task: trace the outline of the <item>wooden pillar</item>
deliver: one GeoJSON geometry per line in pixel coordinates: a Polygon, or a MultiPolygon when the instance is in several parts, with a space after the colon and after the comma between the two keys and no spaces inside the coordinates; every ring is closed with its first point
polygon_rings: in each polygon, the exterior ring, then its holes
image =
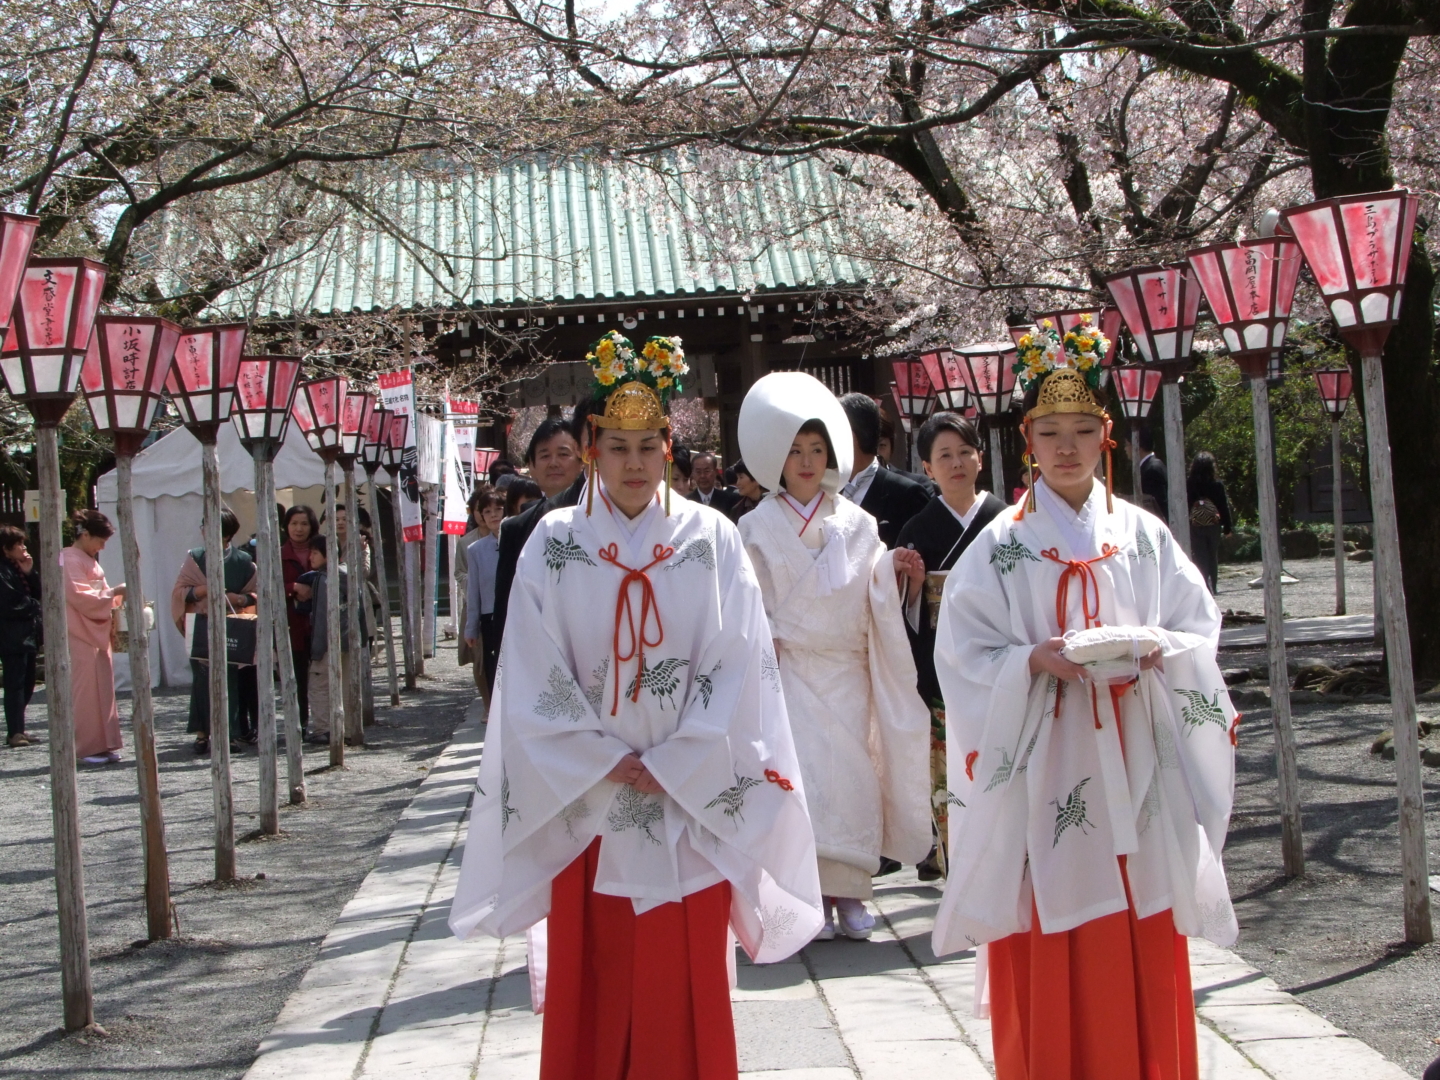
{"type": "Polygon", "coordinates": [[[418,622],[422,635],[421,646],[417,654],[420,658],[419,673],[424,674],[424,660],[435,655],[435,633],[439,543],[438,516],[438,493],[432,485],[422,491],[422,518],[424,526],[424,541],[422,557],[419,561],[419,569],[422,579],[418,593],[422,600],[421,616],[418,622]]]}
{"type": "Polygon", "coordinates": [[[381,621],[379,629],[383,637],[386,654],[388,681],[391,706],[398,707],[400,703],[396,661],[390,621],[390,598],[388,584],[387,562],[382,530],[380,526],[380,515],[377,489],[374,478],[374,470],[367,472],[367,491],[376,527],[377,546],[376,551],[378,588],[381,595],[381,621]]]}
{"type": "Polygon", "coordinates": [[[67,579],[60,562],[63,494],[60,482],[57,429],[54,423],[37,424],[37,467],[40,490],[40,558],[45,656],[44,676],[49,734],[49,757],[64,1025],[69,1032],[94,1025],[92,981],[88,955],[88,931],[84,895],[82,847],[78,816],[78,799],[66,601],[67,579]]]}
{"type": "Polygon", "coordinates": [[[325,460],[324,514],[327,542],[326,594],[327,644],[326,659],[330,709],[329,751],[331,767],[342,767],[344,763],[344,703],[345,691],[341,647],[339,566],[342,561],[336,526],[337,492],[336,461],[331,456],[325,460]]]}
{"type": "Polygon", "coordinates": [[[391,499],[400,594],[400,629],[404,666],[406,690],[413,691],[416,687],[416,667],[414,655],[415,636],[412,629],[414,606],[411,599],[413,578],[409,563],[411,556],[404,538],[401,504],[400,480],[392,476],[391,489],[391,499]]]}
{"type": "Polygon", "coordinates": [[[228,607],[224,581],[224,542],[222,538],[220,478],[216,432],[201,438],[203,489],[203,510],[202,529],[206,559],[206,602],[208,629],[212,795],[214,809],[215,881],[231,881],[236,877],[236,860],[232,785],[231,781],[226,619],[228,607]]]}
{"type": "Polygon", "coordinates": [[[1361,357],[1375,541],[1375,572],[1382,601],[1391,697],[1397,785],[1406,942],[1422,944],[1433,940],[1424,815],[1424,803],[1411,649],[1403,584],[1381,357],[1377,354],[1361,357]]]}
{"type": "Polygon", "coordinates": [[[1132,468],[1132,493],[1134,505],[1143,508],[1143,502],[1140,465],[1141,453],[1139,442],[1139,436],[1138,421],[1132,419],[1130,435],[1130,460],[1132,468]]]}
{"type": "Polygon", "coordinates": [[[173,926],[162,803],[160,797],[149,662],[148,633],[145,627],[143,580],[134,518],[132,476],[133,454],[120,452],[117,436],[116,476],[117,480],[117,515],[126,585],[125,605],[128,630],[128,653],[131,675],[132,715],[142,831],[142,848],[145,870],[144,887],[149,941],[170,938],[173,926]]]}
{"type": "Polygon", "coordinates": [[[1341,432],[1342,420],[1336,417],[1332,422],[1332,499],[1336,601],[1336,616],[1347,615],[1347,603],[1345,577],[1344,520],[1343,495],[1343,462],[1341,432]]]}
{"type": "MultiPolygon", "coordinates": [[[[288,612],[284,600],[277,600],[273,614],[273,623],[268,632],[273,633],[276,644],[279,668],[282,706],[285,719],[288,800],[291,805],[304,805],[307,796],[304,775],[303,740],[294,658],[290,645],[288,612]]],[[[285,594],[281,561],[278,557],[272,559],[270,586],[273,595],[281,599],[285,594]]],[[[267,462],[263,477],[268,489],[270,505],[275,505],[273,464],[267,462]]],[[[284,537],[276,540],[276,556],[284,537]]]]}
{"type": "MultiPolygon", "coordinates": [[[[279,835],[278,765],[278,737],[275,706],[276,615],[273,609],[277,603],[284,612],[284,593],[271,590],[278,553],[276,534],[274,487],[270,447],[258,440],[252,449],[255,477],[257,578],[265,586],[257,589],[257,619],[256,652],[259,818],[261,832],[266,835],[279,835]]],[[[289,651],[287,635],[281,651],[289,651]]]]}
{"type": "Polygon", "coordinates": [[[349,676],[347,680],[351,704],[361,711],[353,718],[356,724],[358,745],[364,744],[363,698],[363,658],[362,640],[363,620],[361,610],[365,602],[365,583],[362,564],[358,506],[354,473],[354,459],[344,459],[344,495],[347,514],[347,531],[345,559],[347,566],[348,588],[346,618],[351,661],[349,676]]]}
{"type": "Polygon", "coordinates": [[[1189,525],[1189,509],[1186,480],[1185,444],[1180,389],[1177,379],[1167,370],[1162,385],[1168,485],[1168,514],[1170,531],[1187,555],[1191,552],[1189,525]]]}
{"type": "Polygon", "coordinates": [[[987,419],[986,424],[988,432],[990,463],[992,475],[993,494],[1003,502],[1009,503],[1004,487],[1003,456],[999,426],[994,417],[987,419]]]}
{"type": "Polygon", "coordinates": [[[1284,632],[1281,578],[1283,570],[1278,532],[1273,439],[1267,380],[1263,371],[1249,377],[1257,458],[1256,470],[1259,504],[1272,719],[1275,742],[1282,831],[1282,859],[1285,876],[1293,878],[1303,876],[1305,860],[1298,781],[1297,754],[1293,730],[1284,632]]]}

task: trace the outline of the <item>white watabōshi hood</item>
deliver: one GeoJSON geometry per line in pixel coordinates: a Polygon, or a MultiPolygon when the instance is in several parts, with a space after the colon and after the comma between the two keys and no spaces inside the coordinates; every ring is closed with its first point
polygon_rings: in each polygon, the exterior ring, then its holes
{"type": "Polygon", "coordinates": [[[791,446],[800,427],[809,420],[818,419],[825,425],[837,459],[837,468],[826,471],[821,486],[834,496],[850,478],[853,461],[853,438],[846,414],[834,394],[820,381],[803,372],[776,372],[763,377],[752,386],[742,403],[738,423],[738,440],[745,465],[756,481],[773,492],[780,490],[781,474],[791,446]]]}

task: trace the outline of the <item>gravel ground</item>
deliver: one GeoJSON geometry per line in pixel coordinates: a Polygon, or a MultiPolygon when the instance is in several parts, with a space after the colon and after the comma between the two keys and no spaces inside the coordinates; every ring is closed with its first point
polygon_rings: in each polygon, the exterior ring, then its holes
{"type": "MultiPolygon", "coordinates": [[[[1287,572],[1298,579],[1297,583],[1283,586],[1282,594],[1286,616],[1292,618],[1335,615],[1334,561],[1332,557],[1318,559],[1286,560],[1284,566],[1287,572]]],[[[1261,575],[1261,563],[1222,563],[1219,568],[1217,602],[1222,609],[1262,616],[1264,612],[1263,591],[1258,588],[1251,589],[1248,583],[1261,575]]],[[[1373,562],[1346,562],[1346,597],[1348,615],[1373,613],[1373,562]]]]}
{"type": "MultiPolygon", "coordinates": [[[[469,668],[456,669],[453,648],[442,647],[419,691],[403,697],[400,710],[380,707],[365,750],[350,750],[344,771],[329,772],[324,754],[307,756],[308,804],[281,808],[281,837],[256,839],[257,760],[252,748],[233,760],[240,882],[222,889],[213,885],[212,817],[208,759],[195,759],[184,731],[189,691],[156,697],[157,726],[173,898],[180,912],[181,937],[145,947],[138,803],[128,724],[123,765],[81,768],[79,783],[96,1018],[109,1035],[62,1034],[46,744],[0,752],[0,800],[7,822],[0,846],[0,1012],[0,1077],[98,1078],[139,1071],[155,1080],[240,1077],[342,908],[371,868],[396,820],[474,698],[469,668]]],[[[32,702],[26,728],[45,736],[44,705],[32,702]]],[[[384,687],[383,668],[377,667],[377,686],[384,687]]]]}

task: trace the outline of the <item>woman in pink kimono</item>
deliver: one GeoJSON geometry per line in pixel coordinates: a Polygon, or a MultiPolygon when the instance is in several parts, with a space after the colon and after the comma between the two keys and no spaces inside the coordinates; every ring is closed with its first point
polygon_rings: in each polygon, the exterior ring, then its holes
{"type": "Polygon", "coordinates": [[[119,762],[122,739],[114,688],[112,648],[112,610],[123,601],[126,585],[108,586],[97,556],[114,532],[111,522],[100,512],[83,508],[73,514],[74,543],[61,551],[60,562],[65,575],[72,692],[77,756],[88,765],[119,762]]]}

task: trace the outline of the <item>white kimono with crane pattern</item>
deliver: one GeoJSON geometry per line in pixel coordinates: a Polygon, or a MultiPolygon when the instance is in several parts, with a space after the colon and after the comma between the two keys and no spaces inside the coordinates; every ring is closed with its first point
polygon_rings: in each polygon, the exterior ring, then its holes
{"type": "Polygon", "coordinates": [[[588,516],[583,505],[552,511],[537,525],[518,563],[466,849],[449,925],[458,936],[515,934],[547,917],[552,880],[600,836],[596,892],[632,898],[637,914],[726,880],[732,885],[731,926],[751,957],[763,963],[784,959],[810,940],[822,925],[813,836],[758,583],[734,525],[715,509],[678,499],[667,516],[657,502],[636,520],[632,537],[608,507],[601,489],[588,516]],[[666,792],[652,796],[605,779],[619,759],[635,751],[666,792]]]}
{"type": "Polygon", "coordinates": [[[1107,513],[1103,485],[1098,483],[1078,516],[1049,491],[1038,491],[1038,507],[1020,517],[1018,506],[996,518],[966,551],[944,586],[934,659],[947,708],[950,870],[934,931],[934,952],[943,955],[1031,929],[1032,898],[1044,933],[1062,932],[1128,907],[1117,856],[1123,855],[1138,917],[1171,909],[1178,932],[1230,945],[1238,932],[1221,861],[1233,796],[1235,725],[1239,722],[1215,659],[1221,617],[1198,572],[1159,519],[1119,499],[1107,513]],[[1109,687],[1066,681],[1058,703],[1055,679],[1028,671],[1032,647],[1069,629],[1084,629],[1086,603],[1099,624],[1157,629],[1165,660],[1120,694],[1118,719],[1109,687]],[[1067,576],[1065,626],[1056,615],[1062,576],[1067,576]],[[1071,562],[1087,561],[1089,571],[1066,569],[1071,562]]]}

